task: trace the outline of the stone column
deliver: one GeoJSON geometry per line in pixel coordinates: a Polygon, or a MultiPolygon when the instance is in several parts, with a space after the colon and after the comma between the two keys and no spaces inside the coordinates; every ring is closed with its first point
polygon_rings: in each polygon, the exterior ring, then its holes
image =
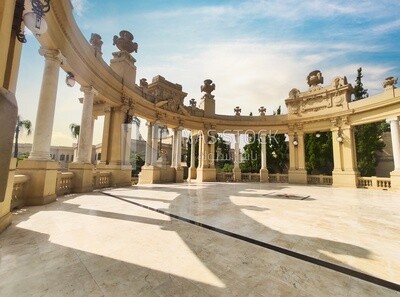
{"type": "Polygon", "coordinates": [[[57,162],[51,161],[50,154],[50,149],[53,126],[57,92],[60,65],[62,60],[61,56],[58,50],[54,50],[42,48],[38,52],[45,57],[45,63],[40,94],[33,140],[32,150],[28,159],[18,163],[18,174],[23,174],[31,176],[27,185],[29,192],[25,200],[25,205],[41,205],[53,202],[56,198],[56,187],[57,171],[59,167],[57,162]]]}
{"type": "Polygon", "coordinates": [[[196,161],[195,151],[196,137],[192,130],[191,137],[191,151],[190,166],[188,174],[188,180],[195,179],[196,177],[196,172],[195,159],[196,161]]]}
{"type": "Polygon", "coordinates": [[[201,135],[202,141],[201,139],[200,147],[202,151],[202,159],[201,168],[200,165],[197,169],[197,180],[201,182],[212,181],[216,181],[216,171],[215,166],[213,169],[210,165],[209,158],[209,153],[210,151],[208,141],[208,135],[207,133],[203,131],[201,135]]]}
{"type": "Polygon", "coordinates": [[[260,133],[261,149],[261,161],[260,178],[260,182],[268,182],[268,178],[267,159],[267,154],[266,149],[267,139],[266,134],[262,133],[261,135],[260,133]]]}
{"type": "Polygon", "coordinates": [[[40,55],[45,56],[45,66],[42,81],[41,90],[40,94],[33,139],[32,150],[28,159],[35,160],[43,160],[50,161],[50,150],[55,110],[59,73],[61,62],[60,54],[58,50],[53,50],[41,48],[39,51],[40,55]]]}
{"type": "Polygon", "coordinates": [[[356,159],[356,149],[355,144],[354,129],[350,126],[346,125],[339,128],[333,128],[332,130],[334,134],[332,137],[333,146],[334,162],[334,169],[332,173],[333,179],[333,186],[344,187],[357,187],[358,179],[359,174],[357,170],[356,159]],[[342,142],[338,142],[336,134],[340,132],[343,140],[342,142]]]}
{"type": "Polygon", "coordinates": [[[91,159],[92,143],[91,143],[93,131],[92,127],[93,123],[93,104],[95,93],[94,89],[91,87],[82,87],[80,91],[84,92],[83,106],[78,144],[78,153],[76,162],[81,163],[91,163],[91,159]]]}
{"type": "Polygon", "coordinates": [[[147,138],[146,143],[145,162],[145,166],[150,166],[152,163],[152,134],[153,126],[151,122],[148,122],[146,123],[147,127],[147,138]]]}
{"type": "Polygon", "coordinates": [[[176,145],[177,134],[177,130],[175,129],[174,128],[173,133],[172,145],[171,160],[171,167],[176,167],[176,149],[177,143],[176,145]]]}
{"type": "Polygon", "coordinates": [[[158,137],[159,131],[158,122],[156,122],[153,124],[152,135],[152,166],[156,166],[157,165],[158,149],[158,137]]]}
{"type": "Polygon", "coordinates": [[[387,122],[390,123],[391,136],[393,152],[394,165],[394,169],[391,173],[390,171],[391,181],[391,190],[399,190],[400,188],[400,138],[399,119],[398,117],[395,117],[387,119],[387,122]]]}
{"type": "Polygon", "coordinates": [[[215,140],[214,135],[211,137],[210,137],[208,142],[209,146],[209,152],[207,157],[208,159],[209,164],[209,168],[215,168],[215,140]]]}
{"type": "Polygon", "coordinates": [[[176,131],[176,149],[175,148],[176,152],[175,158],[176,168],[175,172],[176,172],[175,178],[175,182],[179,183],[183,182],[183,170],[181,166],[182,145],[182,127],[178,127],[176,131]]]}
{"type": "Polygon", "coordinates": [[[240,182],[241,180],[240,158],[240,136],[239,131],[235,136],[235,155],[233,173],[233,178],[235,182],[240,182]]]}
{"type": "Polygon", "coordinates": [[[198,135],[199,148],[198,155],[198,168],[202,168],[203,166],[203,160],[204,156],[203,147],[203,135],[204,134],[200,133],[198,135]]]}
{"type": "Polygon", "coordinates": [[[303,131],[296,130],[298,132],[288,134],[293,136],[289,141],[290,159],[290,168],[288,174],[289,183],[307,184],[307,173],[305,169],[305,148],[304,135],[303,131]],[[293,145],[294,136],[295,134],[297,137],[297,146],[293,145]]]}
{"type": "Polygon", "coordinates": [[[68,165],[68,170],[74,173],[74,176],[72,184],[72,188],[73,192],[81,193],[93,191],[93,167],[91,160],[93,131],[93,104],[95,93],[94,89],[89,86],[80,88],[83,93],[84,91],[83,106],[78,144],[78,152],[76,160],[68,165]]]}
{"type": "Polygon", "coordinates": [[[127,154],[129,154],[130,146],[130,134],[131,130],[130,128],[131,124],[125,124],[126,116],[129,106],[125,105],[111,108],[110,120],[110,124],[107,153],[107,164],[102,163],[98,164],[97,168],[103,171],[107,171],[111,173],[110,186],[131,186],[131,176],[132,168],[127,159],[127,154]]]}
{"type": "Polygon", "coordinates": [[[108,149],[109,145],[110,131],[111,107],[107,106],[104,110],[105,115],[104,118],[103,130],[102,141],[101,155],[101,159],[100,163],[103,164],[108,164],[109,160],[108,154],[109,150],[108,149]]]}
{"type": "Polygon", "coordinates": [[[159,183],[161,180],[161,168],[157,166],[158,140],[158,122],[153,123],[147,122],[148,131],[147,132],[146,151],[145,166],[143,166],[139,175],[139,184],[150,184],[159,183]]]}

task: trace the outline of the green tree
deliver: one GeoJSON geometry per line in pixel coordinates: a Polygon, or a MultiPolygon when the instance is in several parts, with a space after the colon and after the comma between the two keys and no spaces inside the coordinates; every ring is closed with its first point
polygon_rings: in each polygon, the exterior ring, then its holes
{"type": "MultiPolygon", "coordinates": [[[[385,132],[390,130],[388,124],[384,122],[376,122],[363,125],[357,126],[355,130],[356,153],[357,157],[357,167],[361,176],[372,176],[376,175],[376,167],[378,163],[377,152],[381,152],[385,146],[385,143],[381,141],[382,134],[385,132]]],[[[356,84],[354,88],[354,100],[361,100],[368,97],[368,90],[364,88],[361,80],[363,76],[361,66],[357,71],[356,84]]]]}
{"type": "Polygon", "coordinates": [[[367,89],[364,89],[362,81],[362,77],[363,77],[362,73],[362,69],[361,67],[357,69],[357,74],[356,81],[355,79],[356,84],[354,88],[354,100],[360,100],[368,97],[369,96],[368,91],[367,89]]]}
{"type": "Polygon", "coordinates": [[[17,120],[17,122],[15,130],[15,134],[14,153],[14,158],[16,158],[18,157],[19,137],[20,133],[22,133],[24,129],[26,130],[26,134],[29,135],[31,134],[32,123],[28,120],[22,120],[21,116],[18,115],[17,120]]]}
{"type": "Polygon", "coordinates": [[[248,142],[243,148],[244,153],[243,154],[243,160],[244,160],[240,165],[242,173],[253,172],[255,173],[260,171],[261,166],[261,146],[259,136],[258,134],[252,134],[252,133],[247,135],[248,142]]]}
{"type": "Polygon", "coordinates": [[[319,137],[315,134],[305,134],[305,155],[306,169],[308,174],[318,174],[331,175],[333,168],[333,155],[332,136],[332,132],[319,132],[319,137]]]}
{"type": "MultiPolygon", "coordinates": [[[[283,134],[279,134],[275,133],[268,136],[267,151],[267,168],[270,173],[283,173],[287,169],[288,165],[289,158],[288,151],[288,147],[286,141],[286,136],[283,134]]],[[[281,106],[279,106],[277,110],[273,112],[273,115],[281,115],[281,106]]]]}
{"type": "Polygon", "coordinates": [[[223,137],[217,134],[215,136],[216,141],[215,144],[215,152],[214,159],[216,160],[215,165],[219,168],[223,168],[225,164],[232,164],[233,162],[230,158],[230,144],[226,143],[223,138],[221,138],[223,137]]]}

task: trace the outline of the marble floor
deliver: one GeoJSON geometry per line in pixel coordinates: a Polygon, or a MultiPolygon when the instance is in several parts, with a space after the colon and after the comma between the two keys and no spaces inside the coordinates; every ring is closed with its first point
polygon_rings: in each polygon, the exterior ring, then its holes
{"type": "Polygon", "coordinates": [[[346,189],[278,184],[240,183],[189,183],[189,184],[134,186],[130,188],[108,189],[101,192],[60,197],[54,203],[39,207],[27,207],[14,212],[13,225],[0,235],[0,296],[194,296],[400,296],[400,193],[358,189],[346,189]]]}

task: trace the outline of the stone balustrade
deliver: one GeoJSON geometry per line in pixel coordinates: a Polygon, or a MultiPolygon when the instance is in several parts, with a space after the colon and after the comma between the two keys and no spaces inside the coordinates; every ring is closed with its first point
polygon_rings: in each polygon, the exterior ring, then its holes
{"type": "Polygon", "coordinates": [[[58,172],[57,174],[56,187],[56,192],[57,196],[61,196],[63,195],[70,194],[72,191],[72,183],[74,175],[72,172],[58,172]]]}
{"type": "Polygon", "coordinates": [[[373,189],[380,189],[387,190],[391,188],[391,179],[389,178],[385,178],[373,176],[371,177],[358,177],[358,187],[360,188],[373,189]]]}
{"type": "Polygon", "coordinates": [[[307,175],[307,183],[309,184],[326,185],[331,185],[333,184],[333,180],[332,176],[322,175],[307,175]]]}
{"type": "Polygon", "coordinates": [[[110,187],[110,182],[111,174],[110,172],[100,171],[95,171],[97,172],[93,172],[93,189],[98,189],[110,187]]]}
{"type": "Polygon", "coordinates": [[[20,208],[20,207],[24,206],[25,202],[24,201],[24,190],[26,185],[29,180],[29,176],[27,175],[15,175],[14,178],[13,189],[12,194],[12,198],[11,202],[10,211],[14,209],[15,208],[20,208]]]}

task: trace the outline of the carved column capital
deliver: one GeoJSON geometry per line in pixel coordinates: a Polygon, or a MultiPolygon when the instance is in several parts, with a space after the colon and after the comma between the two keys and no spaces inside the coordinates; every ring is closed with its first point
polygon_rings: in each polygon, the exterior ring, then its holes
{"type": "Polygon", "coordinates": [[[86,95],[92,95],[90,94],[96,95],[97,93],[95,89],[91,86],[81,86],[80,91],[84,93],[86,97],[86,95]]]}
{"type": "Polygon", "coordinates": [[[39,54],[44,57],[45,57],[46,60],[51,60],[55,62],[57,62],[61,64],[63,61],[62,55],[58,49],[49,49],[41,47],[39,50],[39,54]]]}

